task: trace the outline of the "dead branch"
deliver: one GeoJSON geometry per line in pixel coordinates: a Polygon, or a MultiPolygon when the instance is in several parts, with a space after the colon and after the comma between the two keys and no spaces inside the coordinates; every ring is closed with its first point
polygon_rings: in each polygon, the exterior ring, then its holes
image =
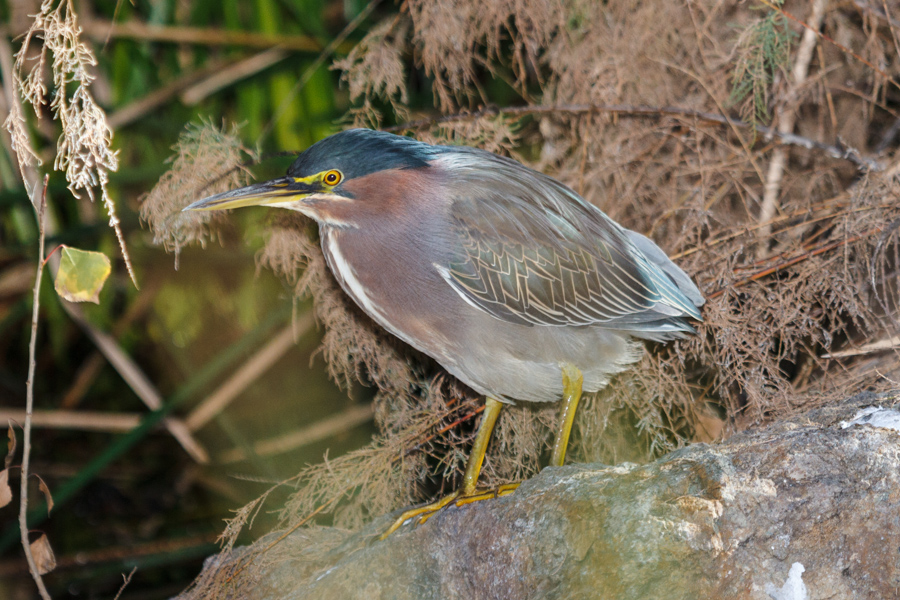
{"type": "Polygon", "coordinates": [[[757,272],[749,276],[735,282],[727,288],[720,289],[707,295],[707,299],[711,299],[719,297],[729,289],[737,288],[752,282],[757,281],[765,277],[814,257],[846,245],[853,243],[871,235],[880,230],[875,229],[856,235],[826,244],[820,247],[757,272]]]}
{"type": "Polygon", "coordinates": [[[869,68],[881,76],[895,87],[900,89],[900,85],[889,74],[861,56],[832,38],[822,33],[812,26],[780,7],[767,0],[761,0],[759,1],[771,9],[780,13],[803,27],[804,29],[825,40],[843,52],[869,68]]]}
{"type": "MultiPolygon", "coordinates": [[[[777,110],[778,132],[783,135],[791,133],[795,126],[797,105],[800,90],[806,81],[810,62],[817,39],[815,33],[820,27],[824,14],[825,0],[814,0],[809,21],[811,25],[804,31],[804,35],[798,50],[794,67],[791,72],[791,82],[785,97],[777,110]]],[[[759,217],[760,222],[765,223],[770,221],[778,209],[778,198],[787,157],[787,153],[784,147],[777,147],[773,153],[764,187],[764,194],[759,217]]],[[[760,238],[766,239],[770,238],[771,228],[763,225],[758,231],[760,238]]],[[[765,248],[761,251],[765,254],[765,248]]]]}
{"type": "MultiPolygon", "coordinates": [[[[374,416],[374,410],[370,403],[363,405],[355,405],[343,411],[310,425],[283,435],[261,440],[253,444],[253,453],[259,456],[265,456],[283,453],[314,443],[329,439],[360,425],[371,422],[374,416]]],[[[218,461],[221,465],[240,461],[248,457],[244,448],[236,447],[221,453],[218,461]]]]}
{"type": "MultiPolygon", "coordinates": [[[[142,40],[146,41],[213,46],[239,46],[259,48],[269,48],[278,47],[294,51],[315,53],[321,51],[321,44],[311,36],[266,34],[252,32],[193,27],[181,27],[150,25],[134,20],[122,23],[116,23],[100,20],[89,20],[82,24],[85,33],[96,40],[104,40],[109,38],[142,40]]],[[[22,32],[9,31],[8,27],[3,27],[3,36],[14,37],[22,32]]],[[[350,45],[343,45],[339,50],[343,52],[350,50],[350,45]]]]}
{"type": "Polygon", "coordinates": [[[303,335],[314,327],[314,317],[308,313],[295,324],[288,325],[265,346],[261,348],[251,357],[227,380],[214,392],[196,406],[185,421],[190,431],[196,431],[204,426],[216,415],[220,413],[249,385],[265,372],[293,346],[295,338],[303,335]]]}
{"type": "Polygon", "coordinates": [[[26,387],[26,404],[23,431],[23,443],[20,488],[20,501],[18,518],[22,545],[31,574],[43,599],[50,600],[50,596],[46,588],[31,550],[27,518],[28,508],[28,492],[32,418],[34,399],[34,376],[36,363],[35,356],[38,326],[39,308],[39,294],[44,265],[43,261],[45,236],[44,221],[47,188],[50,175],[44,175],[43,189],[38,198],[38,189],[32,191],[39,231],[38,242],[38,260],[33,297],[33,305],[31,325],[31,335],[29,345],[29,363],[26,387]]]}

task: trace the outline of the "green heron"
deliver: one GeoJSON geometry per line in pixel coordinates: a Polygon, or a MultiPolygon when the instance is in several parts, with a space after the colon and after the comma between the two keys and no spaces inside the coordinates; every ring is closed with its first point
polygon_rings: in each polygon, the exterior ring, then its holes
{"type": "Polygon", "coordinates": [[[284,177],[216,195],[191,204],[184,210],[217,210],[260,205],[296,210],[318,222],[323,255],[341,287],[369,317],[394,335],[429,356],[487,400],[460,490],[436,502],[403,513],[386,535],[414,516],[423,521],[450,502],[460,504],[512,491],[514,484],[486,494],[475,489],[486,449],[502,403],[564,401],[550,464],[562,465],[581,388],[593,393],[642,355],[642,340],[668,341],[694,332],[687,319],[698,319],[704,299],[692,280],[647,237],[623,228],[563,184],[514,160],[471,147],[434,145],[383,132],[355,128],[327,137],[301,153],[284,177]]]}

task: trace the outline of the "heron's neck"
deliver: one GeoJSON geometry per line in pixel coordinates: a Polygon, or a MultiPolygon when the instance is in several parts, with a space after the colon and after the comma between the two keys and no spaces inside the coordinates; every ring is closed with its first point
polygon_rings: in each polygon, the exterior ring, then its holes
{"type": "Polygon", "coordinates": [[[371,287],[368,283],[361,280],[359,273],[369,273],[367,265],[361,263],[357,252],[353,252],[353,244],[342,244],[346,235],[352,231],[320,224],[320,238],[323,251],[327,264],[341,287],[367,315],[383,325],[385,319],[379,304],[371,296],[369,291],[371,287]]]}

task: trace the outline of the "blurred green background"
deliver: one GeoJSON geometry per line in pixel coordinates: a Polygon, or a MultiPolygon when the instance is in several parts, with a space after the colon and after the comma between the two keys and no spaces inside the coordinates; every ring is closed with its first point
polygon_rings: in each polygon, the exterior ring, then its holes
{"type": "MultiPolygon", "coordinates": [[[[193,454],[162,425],[130,435],[122,433],[150,412],[136,391],[99,351],[85,329],[65,312],[46,272],[41,290],[34,407],[43,414],[34,427],[31,470],[45,480],[57,501],[52,516],[34,527],[49,536],[60,566],[44,578],[55,598],[111,598],[134,565],[139,568],[122,598],[164,598],[179,592],[195,577],[231,512],[304,466],[368,443],[374,431],[365,389],[341,391],[326,377],[321,357],[314,356],[320,334],[311,322],[308,304],[296,304],[287,285],[254,263],[266,222],[265,210],[236,213],[215,243],[182,251],[176,271],[173,256],[152,244],[152,234],[137,220],[140,201],[165,171],[172,146],[189,122],[238,123],[243,143],[264,153],[296,152],[337,130],[351,105],[330,63],[346,54],[374,24],[398,9],[387,1],[365,15],[298,91],[296,82],[316,63],[322,52],[369,4],[358,0],[147,1],[120,2],[101,0],[74,2],[85,40],[99,58],[92,92],[109,117],[121,166],[110,182],[141,289],[131,285],[102,205],[72,197],[61,174],[51,170],[59,126],[48,118],[28,123],[50,179],[47,214],[57,231],[46,240],[47,253],[61,243],[104,252],[114,260],[113,273],[96,305],[81,306],[89,324],[111,334],[123,352],[130,356],[165,403],[174,403],[193,454]],[[229,401],[224,410],[192,414],[210,398],[229,401]],[[288,445],[274,450],[259,443],[288,436],[288,445]],[[325,423],[325,433],[311,436],[310,426],[325,423]],[[236,43],[228,32],[251,33],[236,43]],[[74,421],[71,410],[85,416],[85,423],[74,421]],[[275,36],[284,49],[271,51],[275,36]]],[[[0,411],[22,423],[38,233],[34,213],[20,181],[5,131],[0,175],[0,411]]],[[[16,501],[0,510],[0,599],[36,597],[17,538],[16,501]]],[[[15,52],[40,3],[0,0],[2,43],[15,52]]],[[[280,503],[277,493],[259,515],[249,537],[266,532],[280,503]]],[[[251,169],[263,179],[283,172],[291,158],[269,158],[251,169]]],[[[417,85],[413,75],[412,106],[431,107],[429,85],[417,85]]],[[[40,494],[34,484],[30,502],[40,516],[40,494]]],[[[18,473],[10,475],[17,490],[18,473]]]]}

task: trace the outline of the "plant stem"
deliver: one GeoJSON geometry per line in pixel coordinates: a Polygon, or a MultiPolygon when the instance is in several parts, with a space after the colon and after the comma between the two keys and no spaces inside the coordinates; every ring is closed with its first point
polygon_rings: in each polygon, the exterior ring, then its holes
{"type": "Polygon", "coordinates": [[[46,195],[49,176],[45,175],[43,188],[38,205],[36,209],[39,231],[39,248],[36,277],[33,295],[33,306],[31,326],[31,334],[29,346],[29,365],[26,386],[26,410],[23,430],[24,438],[21,470],[19,520],[21,539],[29,570],[37,586],[41,596],[45,600],[50,600],[50,596],[38,571],[29,542],[27,522],[29,465],[31,437],[31,424],[33,409],[33,391],[35,364],[36,341],[38,325],[39,303],[39,294],[44,264],[43,258],[45,237],[44,232],[44,215],[46,203],[46,195]]]}

